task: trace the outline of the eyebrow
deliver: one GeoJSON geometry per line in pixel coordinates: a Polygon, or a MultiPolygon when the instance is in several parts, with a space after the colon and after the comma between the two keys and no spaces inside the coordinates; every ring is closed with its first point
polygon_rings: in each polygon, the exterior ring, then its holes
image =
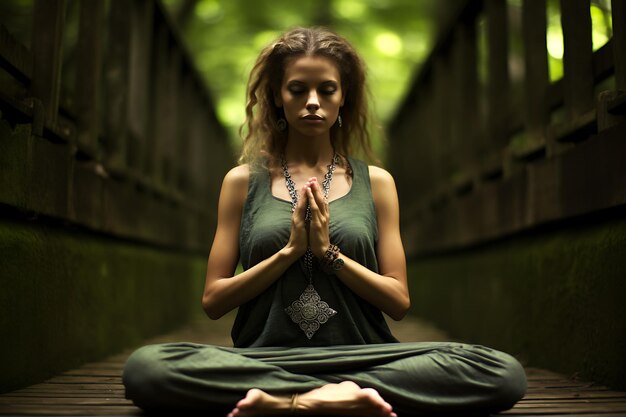
{"type": "MultiPolygon", "coordinates": [[[[308,83],[298,79],[292,79],[294,80],[290,80],[286,83],[289,85],[290,84],[306,84],[308,83]]],[[[339,82],[336,80],[327,80],[321,82],[320,85],[326,85],[328,84],[339,85],[339,82]]]]}

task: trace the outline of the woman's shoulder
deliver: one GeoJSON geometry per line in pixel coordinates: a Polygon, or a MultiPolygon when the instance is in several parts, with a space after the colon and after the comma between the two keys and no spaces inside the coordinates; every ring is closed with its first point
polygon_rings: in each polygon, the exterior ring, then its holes
{"type": "Polygon", "coordinates": [[[392,175],[388,171],[383,168],[373,165],[369,165],[368,169],[370,180],[372,187],[385,187],[394,184],[394,180],[392,175]]]}
{"type": "Polygon", "coordinates": [[[229,199],[233,198],[240,203],[242,203],[247,194],[250,175],[250,168],[247,164],[243,164],[234,167],[228,171],[224,177],[222,185],[222,195],[229,199]]]}
{"type": "Polygon", "coordinates": [[[250,172],[250,166],[247,164],[242,164],[234,167],[229,170],[226,175],[225,179],[236,182],[245,181],[249,180],[250,172]]]}
{"type": "Polygon", "coordinates": [[[395,182],[392,175],[386,170],[378,166],[370,165],[368,167],[371,186],[372,194],[376,208],[380,211],[383,207],[387,207],[389,203],[397,204],[397,194],[395,182]]]}

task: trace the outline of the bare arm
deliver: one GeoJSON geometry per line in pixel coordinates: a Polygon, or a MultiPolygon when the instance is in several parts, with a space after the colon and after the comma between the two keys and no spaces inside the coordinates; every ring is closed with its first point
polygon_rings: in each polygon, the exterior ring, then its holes
{"type": "MultiPolygon", "coordinates": [[[[286,246],[273,255],[240,274],[233,276],[239,259],[239,236],[241,217],[247,193],[249,177],[249,168],[244,165],[232,169],[224,178],[219,200],[217,228],[208,261],[206,278],[202,301],[203,308],[210,319],[217,319],[233,309],[250,300],[265,290],[284,273],[286,269],[302,255],[306,249],[307,241],[304,219],[304,205],[299,204],[292,218],[292,227],[290,239],[286,246]]],[[[300,197],[300,201],[306,200],[300,197]]]]}
{"type": "MultiPolygon", "coordinates": [[[[400,320],[406,313],[410,305],[406,273],[406,261],[399,228],[399,208],[397,194],[393,178],[387,171],[376,167],[370,167],[370,174],[373,197],[377,215],[378,227],[377,257],[379,265],[379,274],[375,273],[364,266],[342,254],[340,256],[344,263],[344,267],[336,273],[338,278],[353,291],[358,295],[387,314],[395,320],[400,320]]],[[[313,217],[311,227],[311,246],[315,256],[322,257],[329,244],[328,235],[328,206],[324,202],[319,186],[313,186],[313,191],[309,195],[313,217]]]]}

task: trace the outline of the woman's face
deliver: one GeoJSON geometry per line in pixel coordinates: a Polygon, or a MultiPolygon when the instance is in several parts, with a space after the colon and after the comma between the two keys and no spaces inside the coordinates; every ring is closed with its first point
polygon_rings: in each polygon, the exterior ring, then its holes
{"type": "Polygon", "coordinates": [[[321,56],[303,56],[292,61],[287,65],[282,82],[279,96],[275,97],[276,106],[283,107],[285,116],[292,133],[297,133],[307,136],[318,136],[327,134],[337,119],[340,108],[344,102],[344,97],[341,85],[339,69],[331,59],[321,56]]]}

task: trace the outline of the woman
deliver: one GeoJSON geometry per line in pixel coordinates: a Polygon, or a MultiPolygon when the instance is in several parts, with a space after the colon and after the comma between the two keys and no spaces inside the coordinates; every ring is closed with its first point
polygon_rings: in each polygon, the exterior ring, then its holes
{"type": "Polygon", "coordinates": [[[382,312],[399,321],[410,307],[405,260],[399,229],[398,201],[393,178],[384,170],[351,157],[354,147],[371,156],[367,128],[364,65],[348,41],[322,28],[297,29],[287,32],[261,53],[252,71],[248,89],[247,130],[240,164],[225,176],[220,195],[217,230],[209,257],[202,304],[209,317],[216,319],[235,308],[239,308],[232,332],[234,349],[185,343],[146,346],[131,355],[123,373],[128,397],[144,409],[178,408],[229,412],[230,417],[291,414],[330,414],[390,417],[438,412],[492,412],[510,408],[525,393],[526,381],[522,366],[511,356],[485,347],[451,343],[397,343],[385,322],[382,312]],[[245,271],[233,277],[238,260],[245,271]]]}

